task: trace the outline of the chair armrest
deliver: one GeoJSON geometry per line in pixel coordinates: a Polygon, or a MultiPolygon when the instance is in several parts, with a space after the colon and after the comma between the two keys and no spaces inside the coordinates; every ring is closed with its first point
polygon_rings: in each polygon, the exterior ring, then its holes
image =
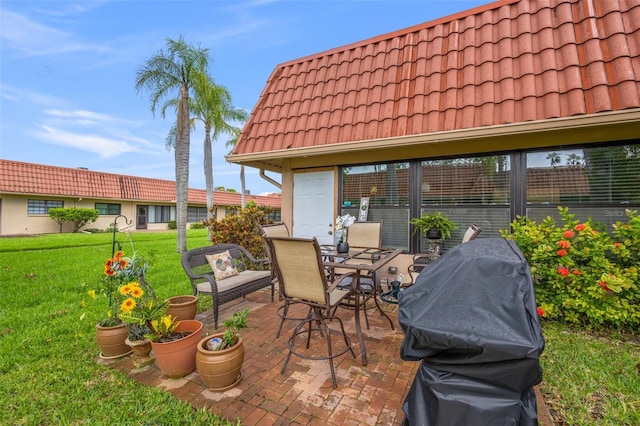
{"type": "Polygon", "coordinates": [[[354,287],[356,282],[355,277],[355,272],[349,272],[339,276],[336,280],[332,282],[330,286],[327,289],[328,293],[332,291],[336,288],[347,278],[351,278],[351,282],[350,287],[352,292],[356,289],[354,287]]]}
{"type": "Polygon", "coordinates": [[[251,263],[260,264],[269,264],[270,262],[269,258],[262,258],[258,259],[253,256],[247,249],[241,246],[237,246],[240,250],[247,258],[251,263]]]}

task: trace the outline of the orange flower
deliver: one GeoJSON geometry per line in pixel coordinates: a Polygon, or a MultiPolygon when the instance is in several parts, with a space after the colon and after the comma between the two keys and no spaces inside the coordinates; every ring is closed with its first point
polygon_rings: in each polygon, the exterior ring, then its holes
{"type": "Polygon", "coordinates": [[[586,229],[586,225],[582,223],[575,226],[576,231],[582,231],[586,229]]]}
{"type": "Polygon", "coordinates": [[[557,245],[560,247],[566,249],[570,247],[571,245],[570,241],[562,240],[557,243],[557,245]]]}
{"type": "Polygon", "coordinates": [[[562,249],[561,249],[556,252],[558,256],[562,257],[567,255],[569,253],[566,250],[562,249]]]}
{"type": "Polygon", "coordinates": [[[623,245],[619,242],[615,242],[614,241],[613,246],[618,249],[619,248],[623,245]]]}
{"type": "Polygon", "coordinates": [[[579,275],[582,273],[577,269],[573,269],[572,272],[575,275],[579,275]]]}
{"type": "Polygon", "coordinates": [[[569,274],[569,270],[566,267],[562,266],[557,269],[557,272],[564,277],[565,277],[569,274]]]}
{"type": "Polygon", "coordinates": [[[602,281],[598,281],[598,286],[602,288],[606,291],[611,291],[606,282],[602,281]]]}
{"type": "Polygon", "coordinates": [[[564,238],[568,238],[567,239],[574,237],[575,235],[574,231],[570,230],[568,230],[563,233],[564,238]]]}

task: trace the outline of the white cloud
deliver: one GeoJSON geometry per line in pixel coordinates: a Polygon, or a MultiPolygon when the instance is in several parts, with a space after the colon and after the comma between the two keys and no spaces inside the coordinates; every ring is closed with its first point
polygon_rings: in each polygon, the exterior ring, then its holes
{"type": "Polygon", "coordinates": [[[114,139],[99,135],[75,133],[44,125],[40,125],[41,131],[35,131],[36,136],[48,142],[58,145],[70,147],[94,153],[99,155],[103,158],[111,158],[123,154],[137,152],[142,152],[137,148],[128,142],[130,141],[114,139]]]}
{"type": "Polygon", "coordinates": [[[64,31],[41,24],[26,17],[3,8],[1,21],[2,27],[0,34],[0,43],[2,43],[3,49],[10,49],[17,50],[32,56],[49,55],[81,51],[104,52],[111,51],[111,49],[103,46],[87,43],[77,40],[70,34],[64,31]]]}
{"type": "Polygon", "coordinates": [[[52,96],[27,90],[0,84],[0,98],[14,102],[19,102],[32,104],[42,106],[59,106],[59,107],[69,104],[66,100],[52,96]]]}

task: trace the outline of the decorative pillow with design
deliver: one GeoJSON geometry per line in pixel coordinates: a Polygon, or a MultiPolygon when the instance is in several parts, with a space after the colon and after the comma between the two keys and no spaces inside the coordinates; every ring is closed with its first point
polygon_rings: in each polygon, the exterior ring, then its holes
{"type": "Polygon", "coordinates": [[[222,280],[229,277],[238,275],[238,271],[236,267],[233,259],[228,250],[227,251],[220,253],[212,255],[205,255],[213,271],[216,280],[222,280]]]}

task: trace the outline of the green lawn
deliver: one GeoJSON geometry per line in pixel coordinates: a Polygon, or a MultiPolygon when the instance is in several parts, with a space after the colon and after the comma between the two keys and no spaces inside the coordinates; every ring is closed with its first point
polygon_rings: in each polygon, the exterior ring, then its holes
{"type": "MultiPolygon", "coordinates": [[[[176,425],[183,424],[205,425],[232,424],[218,419],[205,410],[196,410],[162,390],[141,385],[120,372],[96,363],[97,347],[94,341],[95,322],[105,308],[87,297],[85,292],[101,278],[104,262],[111,254],[112,234],[56,234],[36,237],[0,238],[0,284],[3,296],[0,300],[0,400],[4,402],[0,414],[0,424],[89,424],[112,425],[129,424],[143,420],[148,424],[176,425]]],[[[640,344],[636,333],[586,333],[555,323],[542,323],[547,344],[542,360],[544,377],[541,388],[556,420],[561,425],[640,425],[640,344]]],[[[147,276],[161,298],[192,292],[180,263],[180,255],[176,253],[176,232],[131,233],[137,250],[153,260],[147,276]]],[[[208,245],[206,230],[188,230],[188,249],[208,245]]],[[[132,253],[129,234],[119,233],[118,237],[127,255],[132,253]]]]}

